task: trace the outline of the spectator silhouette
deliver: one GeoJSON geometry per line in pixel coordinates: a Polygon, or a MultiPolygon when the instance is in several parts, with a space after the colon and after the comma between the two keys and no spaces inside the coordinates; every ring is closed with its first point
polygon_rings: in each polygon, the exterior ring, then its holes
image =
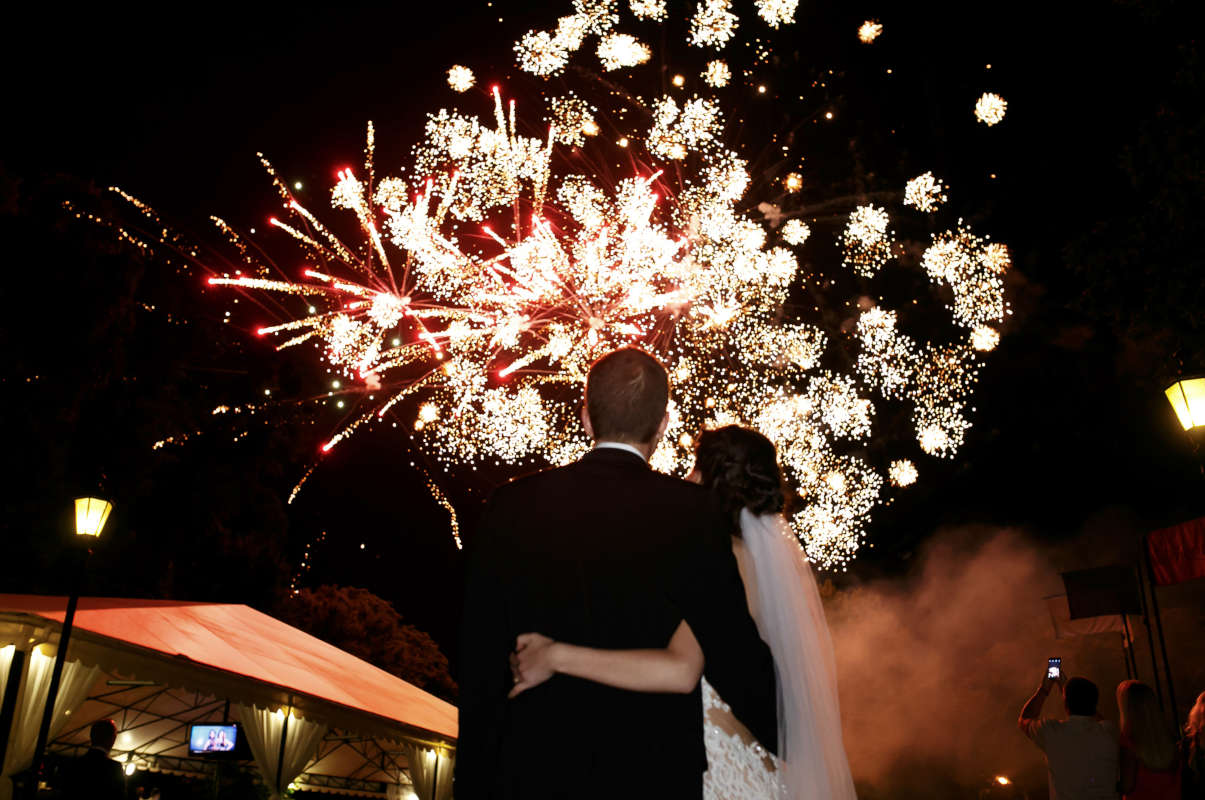
{"type": "Polygon", "coordinates": [[[1053,800],[1116,800],[1119,769],[1118,735],[1115,726],[1097,717],[1098,688],[1090,680],[1080,677],[1053,679],[1046,676],[1038,689],[1022,709],[1017,725],[1045,754],[1048,765],[1049,797],[1053,800]],[[1040,719],[1042,705],[1054,686],[1061,685],[1067,719],[1040,719]]]}
{"type": "Polygon", "coordinates": [[[116,724],[110,718],[94,722],[90,730],[90,749],[83,755],[74,761],[68,774],[64,796],[68,800],[123,800],[125,793],[125,783],[121,764],[108,757],[117,737],[116,724]]]}
{"type": "Polygon", "coordinates": [[[1205,800],[1205,691],[1198,696],[1188,716],[1184,731],[1185,735],[1180,744],[1181,762],[1183,766],[1182,779],[1182,797],[1186,800],[1205,800]]]}
{"type": "Polygon", "coordinates": [[[1148,685],[1135,680],[1127,680],[1118,685],[1117,700],[1121,716],[1120,789],[1125,800],[1180,800],[1180,765],[1176,742],[1163,715],[1154,692],[1148,685]]]}

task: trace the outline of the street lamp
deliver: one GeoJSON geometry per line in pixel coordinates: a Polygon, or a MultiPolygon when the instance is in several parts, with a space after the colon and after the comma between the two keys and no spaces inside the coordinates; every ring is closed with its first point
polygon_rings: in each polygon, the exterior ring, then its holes
{"type": "Polygon", "coordinates": [[[72,583],[70,596],[58,645],[36,745],[33,766],[34,774],[28,790],[28,797],[32,800],[36,797],[38,785],[44,774],[44,756],[59,686],[79,597],[80,588],[87,560],[91,553],[91,541],[98,539],[112,509],[112,504],[105,500],[92,497],[75,498],[75,532],[77,537],[83,537],[88,546],[84,555],[78,559],[78,566],[72,583]]]}
{"type": "Polygon", "coordinates": [[[1170,385],[1165,391],[1165,395],[1172,406],[1183,429],[1187,432],[1199,428],[1205,427],[1205,377],[1183,378],[1170,385]]]}

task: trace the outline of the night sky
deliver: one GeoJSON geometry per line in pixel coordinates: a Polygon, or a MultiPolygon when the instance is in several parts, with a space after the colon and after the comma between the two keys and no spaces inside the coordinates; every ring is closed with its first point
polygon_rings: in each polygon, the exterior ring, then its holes
{"type": "MultiPolygon", "coordinates": [[[[276,207],[255,155],[262,150],[317,209],[338,167],[359,162],[366,120],[375,121],[382,168],[405,159],[427,112],[458,102],[443,78],[453,62],[472,66],[482,84],[533,85],[512,66],[510,44],[529,27],[550,25],[570,4],[454,2],[265,11],[243,5],[166,18],[160,6],[130,12],[95,6],[70,14],[45,6],[9,11],[19,42],[4,51],[7,117],[0,166],[6,259],[4,335],[9,474],[2,548],[35,566],[10,582],[15,591],[60,591],[64,513],[73,492],[91,486],[112,492],[118,507],[92,593],[174,594],[271,605],[247,580],[288,578],[321,531],[304,584],[361,585],[391,600],[407,620],[430,632],[453,658],[460,562],[441,509],[430,501],[416,467],[431,468],[400,433],[360,436],[323,460],[295,505],[282,502],[340,416],[330,411],[271,414],[240,443],[198,410],[253,401],[269,385],[313,392],[323,374],[304,358],[279,357],[249,333],[263,318],[163,266],[125,270],[132,257],[117,249],[95,255],[106,234],[58,210],[58,200],[93,196],[90,188],[118,184],[156,207],[173,226],[203,240],[209,213],[252,226],[276,207]],[[272,564],[224,581],[225,561],[195,555],[207,549],[239,559],[263,556],[272,564]],[[193,424],[206,434],[165,456],[149,443],[193,424]],[[275,545],[226,547],[242,526],[274,530],[275,545]],[[217,513],[211,503],[239,504],[251,497],[257,512],[217,513]]],[[[1015,260],[1007,288],[1015,313],[981,377],[968,444],[950,463],[921,458],[922,482],[875,516],[867,548],[840,582],[903,573],[921,543],[943,524],[1023,525],[1040,539],[1071,538],[1101,514],[1125,516],[1138,530],[1172,524],[1205,512],[1199,463],[1161,394],[1170,377],[1204,370],[1201,326],[1202,87],[1187,2],[1003,4],[804,3],[790,44],[810,69],[834,69],[831,88],[817,103],[836,112],[833,121],[801,128],[819,179],[840,183],[854,154],[864,160],[865,182],[874,191],[928,169],[945,178],[977,228],[1008,244],[1015,260]],[[974,100],[989,89],[1010,102],[1004,123],[989,130],[972,119],[974,100]],[[879,18],[886,32],[872,47],[860,44],[853,33],[865,18],[879,18]]],[[[481,498],[507,474],[481,471],[440,477],[470,535],[481,498]]],[[[772,115],[750,98],[748,140],[772,115]]],[[[795,72],[766,70],[775,92],[789,90],[795,72]]]]}

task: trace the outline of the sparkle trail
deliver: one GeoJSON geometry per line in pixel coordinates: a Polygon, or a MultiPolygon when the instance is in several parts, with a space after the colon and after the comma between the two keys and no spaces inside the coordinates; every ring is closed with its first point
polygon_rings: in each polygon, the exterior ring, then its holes
{"type": "MultiPolygon", "coordinates": [[[[320,450],[326,453],[359,431],[399,423],[449,471],[480,464],[566,463],[589,447],[576,417],[585,373],[597,356],[628,343],[642,346],[664,360],[673,384],[670,427],[652,461],[655,469],[683,474],[692,462],[695,436],[704,428],[731,423],[754,426],[777,443],[784,470],[804,503],[792,522],[809,559],[824,567],[842,567],[856,554],[886,483],[901,488],[917,481],[918,469],[907,457],[873,463],[861,445],[883,435],[876,411],[882,402],[906,405],[913,445],[929,456],[950,458],[964,441],[981,354],[995,346],[1007,311],[1001,276],[1008,267],[1008,250],[959,226],[933,237],[920,262],[922,272],[947,301],[950,342],[922,342],[901,331],[898,312],[872,303],[860,309],[853,331],[834,330],[797,303],[826,256],[818,249],[801,270],[796,250],[817,247],[813,228],[796,218],[758,222],[741,205],[756,183],[745,160],[726,143],[727,119],[717,98],[704,95],[652,97],[617,127],[617,114],[569,91],[549,96],[547,117],[525,128],[517,105],[494,87],[492,117],[446,109],[430,114],[411,161],[398,175],[376,179],[371,126],[364,168],[339,170],[331,202],[354,221],[358,242],[345,241],[300,202],[265,160],[283,205],[271,226],[291,238],[304,256],[294,278],[257,259],[240,232],[219,224],[248,269],[212,274],[210,285],[280,295],[300,312],[256,331],[284,348],[312,346],[360,401],[320,450]],[[575,152],[608,147],[632,154],[626,174],[610,175],[586,168],[575,152]],[[843,371],[828,359],[838,341],[856,350],[856,360],[843,371]]],[[[651,57],[647,45],[614,29],[621,17],[616,3],[581,0],[553,29],[527,31],[514,46],[518,67],[538,78],[562,74],[592,36],[597,60],[610,80],[651,57]]],[[[897,259],[895,220],[883,204],[854,207],[838,239],[838,262],[858,282],[870,281],[897,259]]],[[[687,44],[708,51],[722,49],[743,25],[790,25],[796,7],[793,2],[758,2],[760,21],[740,21],[726,0],[702,0],[689,21],[687,44]]],[[[929,215],[947,200],[945,184],[927,172],[904,188],[904,205],[929,215]]],[[[725,61],[710,61],[703,82],[718,89],[734,75],[725,61]]],[[[463,93],[475,84],[471,69],[455,65],[447,74],[450,88],[463,93]]],[[[630,5],[635,17],[666,20],[665,4],[644,0],[630,5]]],[[[803,178],[793,172],[776,185],[798,194],[803,178]]],[[[452,509],[434,481],[428,481],[438,503],[452,509]]]]}

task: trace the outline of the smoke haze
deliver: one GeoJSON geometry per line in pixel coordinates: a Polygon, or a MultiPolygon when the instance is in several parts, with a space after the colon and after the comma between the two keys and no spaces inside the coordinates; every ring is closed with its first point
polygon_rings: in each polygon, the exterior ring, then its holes
{"type": "MultiPolygon", "coordinates": [[[[989,785],[995,775],[1006,775],[1027,790],[1031,798],[1046,796],[1044,757],[1015,727],[1021,707],[1039,685],[1048,656],[1062,656],[1065,674],[1089,676],[1101,689],[1100,713],[1116,722],[1115,686],[1126,677],[1119,633],[1056,640],[1044,597],[1064,592],[1059,572],[1129,560],[1136,535],[1115,521],[1103,520],[1078,540],[1054,548],[1037,546],[1021,530],[981,528],[939,531],[907,578],[878,581],[839,591],[825,603],[836,651],[846,748],[861,798],[966,797],[989,785]]],[[[1205,656],[1201,645],[1205,588],[1197,582],[1160,590],[1166,636],[1177,683],[1181,719],[1205,683],[1205,656]]],[[[1137,626],[1139,678],[1154,685],[1144,628],[1137,626]]],[[[1052,694],[1043,710],[1043,716],[1062,716],[1061,698],[1052,694]]]]}

